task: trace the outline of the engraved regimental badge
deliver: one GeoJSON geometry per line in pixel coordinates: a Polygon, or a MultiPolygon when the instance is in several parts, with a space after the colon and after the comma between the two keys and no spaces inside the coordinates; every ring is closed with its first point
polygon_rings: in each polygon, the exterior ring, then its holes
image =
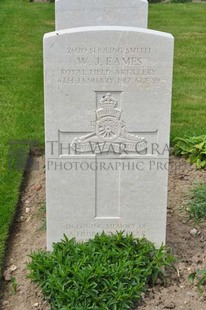
{"type": "Polygon", "coordinates": [[[107,93],[100,101],[100,108],[96,110],[96,116],[95,127],[94,132],[91,133],[78,138],[74,138],[72,142],[71,146],[75,151],[80,152],[91,152],[92,149],[94,153],[110,152],[114,152],[120,153],[127,152],[141,152],[145,150],[147,146],[147,142],[145,141],[144,137],[140,137],[134,134],[128,133],[125,128],[125,123],[121,120],[121,116],[122,110],[117,108],[116,107],[118,103],[117,100],[112,97],[110,93],[107,93]]]}

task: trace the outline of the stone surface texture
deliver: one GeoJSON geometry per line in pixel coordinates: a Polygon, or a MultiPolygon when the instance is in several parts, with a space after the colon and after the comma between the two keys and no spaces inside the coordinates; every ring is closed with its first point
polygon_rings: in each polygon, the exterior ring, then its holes
{"type": "Polygon", "coordinates": [[[168,160],[168,151],[170,120],[173,58],[173,35],[151,30],[129,27],[107,26],[96,26],[71,29],[51,33],[44,35],[44,63],[45,103],[47,184],[46,188],[47,210],[47,245],[50,250],[53,242],[60,241],[64,233],[69,237],[75,237],[83,242],[103,230],[107,233],[123,230],[136,236],[145,236],[158,245],[165,241],[166,227],[168,160]]]}
{"type": "Polygon", "coordinates": [[[93,26],[125,26],[147,28],[148,10],[148,2],[145,0],[80,0],[70,1],[72,0],[56,0],[55,5],[55,29],[59,30],[78,27],[93,26]]]}

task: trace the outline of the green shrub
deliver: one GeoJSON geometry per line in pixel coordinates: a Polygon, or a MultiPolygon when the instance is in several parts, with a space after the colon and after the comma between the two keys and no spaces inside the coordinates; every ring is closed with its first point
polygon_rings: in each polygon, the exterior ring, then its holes
{"type": "Polygon", "coordinates": [[[134,238],[131,234],[124,236],[123,231],[115,234],[107,235],[103,233],[84,243],[77,243],[74,239],[68,240],[66,236],[64,240],[53,245],[53,252],[46,252],[42,251],[31,254],[32,261],[28,266],[30,273],[29,277],[40,285],[43,292],[46,297],[51,304],[52,309],[70,310],[101,309],[121,310],[130,309],[141,299],[141,294],[149,285],[153,284],[160,278],[165,284],[165,275],[164,266],[172,267],[174,259],[162,245],[159,249],[155,249],[154,245],[144,238],[140,239],[134,238]]]}
{"type": "Polygon", "coordinates": [[[163,0],[148,0],[149,3],[158,3],[162,1],[163,0]]]}
{"type": "Polygon", "coordinates": [[[171,3],[187,3],[192,2],[192,0],[170,0],[171,3]]]}
{"type": "Polygon", "coordinates": [[[187,208],[190,218],[196,220],[194,221],[199,222],[206,219],[206,184],[200,184],[202,183],[198,184],[192,189],[192,194],[190,199],[188,202],[188,208],[187,208]]]}
{"type": "Polygon", "coordinates": [[[206,285],[206,269],[200,269],[202,270],[198,270],[190,274],[188,278],[191,283],[193,283],[195,280],[196,278],[197,282],[197,287],[199,292],[202,293],[203,293],[204,289],[206,285]]]}
{"type": "Polygon", "coordinates": [[[179,137],[175,139],[174,140],[175,143],[174,150],[175,155],[179,156],[183,156],[188,159],[188,163],[195,164],[198,169],[205,168],[206,166],[206,135],[201,135],[203,136],[193,137],[187,137],[181,138],[179,137]]]}

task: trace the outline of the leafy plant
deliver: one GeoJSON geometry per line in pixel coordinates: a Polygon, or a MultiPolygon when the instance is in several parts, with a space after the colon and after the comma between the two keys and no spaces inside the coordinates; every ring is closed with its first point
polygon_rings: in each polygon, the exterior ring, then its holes
{"type": "Polygon", "coordinates": [[[200,269],[202,270],[198,270],[194,272],[189,275],[188,280],[192,283],[194,283],[195,279],[197,279],[197,287],[199,292],[202,293],[203,293],[204,289],[204,286],[206,286],[206,269],[200,269]]]}
{"type": "Polygon", "coordinates": [[[149,3],[157,3],[162,2],[162,0],[148,0],[149,3]]]}
{"type": "Polygon", "coordinates": [[[39,209],[37,213],[37,217],[40,221],[41,219],[41,224],[39,230],[41,230],[45,231],[46,229],[46,205],[44,201],[43,204],[42,202],[39,206],[39,209]]]}
{"type": "Polygon", "coordinates": [[[169,2],[174,3],[188,3],[193,1],[191,0],[172,0],[169,2]]]}
{"type": "Polygon", "coordinates": [[[195,164],[198,169],[205,168],[206,166],[206,135],[201,135],[203,136],[193,137],[189,137],[181,138],[179,137],[175,139],[174,140],[175,143],[174,150],[175,155],[179,156],[183,156],[188,159],[188,163],[195,164]]]}
{"type": "Polygon", "coordinates": [[[148,286],[154,284],[159,278],[165,284],[166,278],[164,267],[166,266],[173,267],[174,258],[163,245],[159,249],[155,249],[155,246],[144,238],[140,239],[135,238],[130,234],[124,235],[123,231],[115,234],[107,235],[104,232],[100,235],[97,234],[94,238],[84,243],[79,243],[72,239],[70,240],[66,237],[60,242],[53,244],[53,252],[47,252],[41,251],[31,254],[32,261],[27,265],[30,272],[29,277],[40,285],[42,290],[46,297],[50,302],[53,309],[69,310],[101,309],[120,310],[131,309],[141,298],[141,294],[148,286]]]}
{"type": "Polygon", "coordinates": [[[200,184],[195,185],[193,189],[191,190],[192,194],[190,199],[187,204],[188,206],[187,210],[191,219],[193,219],[197,222],[199,222],[202,220],[206,219],[206,184],[202,183],[198,183],[200,184]]]}
{"type": "Polygon", "coordinates": [[[14,295],[17,291],[17,282],[15,277],[12,277],[11,280],[12,292],[14,295]]]}

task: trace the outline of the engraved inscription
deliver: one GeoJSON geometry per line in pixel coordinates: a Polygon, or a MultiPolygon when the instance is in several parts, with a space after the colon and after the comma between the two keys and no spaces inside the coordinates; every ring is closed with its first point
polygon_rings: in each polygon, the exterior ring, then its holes
{"type": "Polygon", "coordinates": [[[133,234],[138,236],[142,236],[146,234],[147,226],[146,224],[138,224],[140,225],[132,224],[105,224],[96,223],[92,224],[67,224],[65,228],[70,236],[82,237],[86,237],[91,238],[89,237],[94,237],[97,232],[101,233],[103,231],[106,233],[114,233],[117,231],[123,231],[126,233],[133,233],[133,234]]]}
{"type": "Polygon", "coordinates": [[[79,47],[72,48],[74,47],[68,47],[67,49],[67,53],[70,54],[87,54],[91,55],[108,54],[131,54],[129,53],[138,54],[150,54],[152,49],[149,47],[106,47],[83,47],[79,46],[79,47]]]}
{"type": "Polygon", "coordinates": [[[92,84],[110,85],[114,83],[121,85],[133,85],[147,87],[161,83],[157,70],[150,61],[153,50],[149,47],[80,47],[82,46],[73,48],[69,46],[66,51],[67,55],[72,59],[68,62],[73,64],[72,67],[61,67],[57,83],[61,84],[78,85],[83,84],[87,85],[92,84]]]}

